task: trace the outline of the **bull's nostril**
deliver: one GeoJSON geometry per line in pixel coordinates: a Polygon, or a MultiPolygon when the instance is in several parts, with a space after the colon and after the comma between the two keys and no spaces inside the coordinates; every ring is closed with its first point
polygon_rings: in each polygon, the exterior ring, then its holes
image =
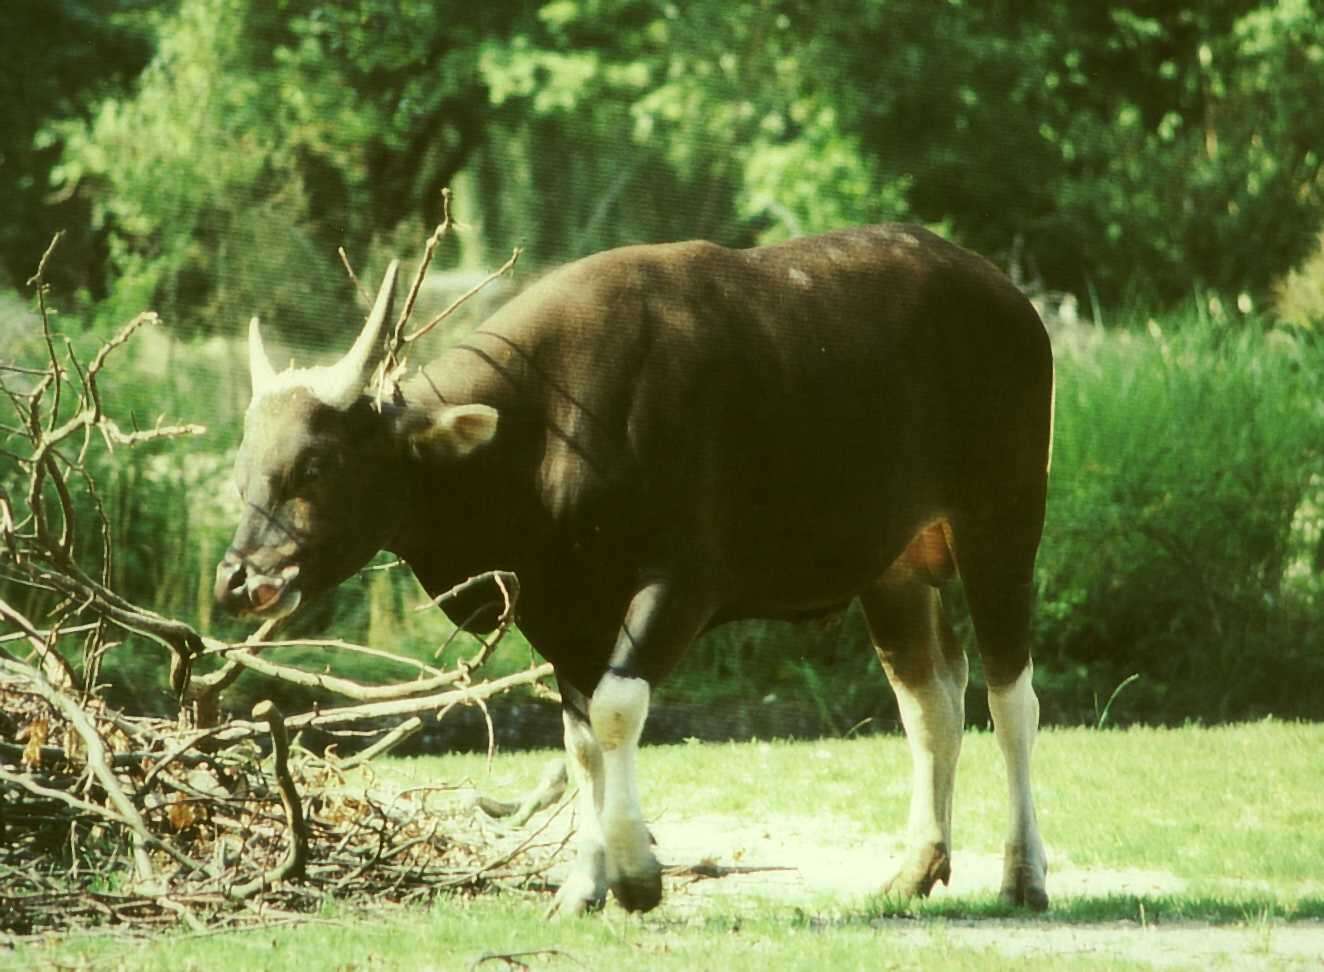
{"type": "Polygon", "coordinates": [[[247,582],[248,573],[243,561],[231,555],[227,555],[218,566],[215,590],[215,594],[218,600],[225,602],[242,593],[247,582]]]}

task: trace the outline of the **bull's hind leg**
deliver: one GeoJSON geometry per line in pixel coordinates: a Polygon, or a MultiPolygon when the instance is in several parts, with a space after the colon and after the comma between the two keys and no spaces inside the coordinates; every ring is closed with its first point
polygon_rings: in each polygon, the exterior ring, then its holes
{"type": "Polygon", "coordinates": [[[990,710],[1006,769],[1009,793],[1010,815],[1001,895],[1011,903],[1043,911],[1047,906],[1046,881],[1047,859],[1038,828],[1031,786],[1031,758],[1038,727],[1039,705],[1032,686],[1032,667],[1028,640],[1033,597],[1033,564],[1042,522],[1042,501],[1030,505],[1025,517],[956,523],[956,550],[986,677],[990,710]]]}
{"type": "Polygon", "coordinates": [[[895,568],[875,587],[860,597],[875,648],[896,696],[912,757],[913,779],[905,859],[887,889],[904,896],[927,895],[937,881],[950,881],[952,799],[964,721],[964,696],[968,673],[967,660],[943,617],[938,589],[913,576],[903,564],[895,568]]]}

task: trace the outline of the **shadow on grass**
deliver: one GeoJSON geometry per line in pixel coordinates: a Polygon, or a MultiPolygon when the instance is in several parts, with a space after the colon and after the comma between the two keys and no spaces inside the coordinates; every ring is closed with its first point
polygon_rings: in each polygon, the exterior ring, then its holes
{"type": "Polygon", "coordinates": [[[1013,906],[990,894],[921,901],[899,899],[883,895],[868,898],[859,905],[830,916],[798,909],[794,919],[807,925],[871,925],[894,920],[1013,920],[1027,924],[1101,924],[1121,921],[1144,925],[1184,922],[1197,922],[1217,925],[1324,920],[1324,897],[1308,896],[1285,902],[1270,894],[1249,893],[1222,896],[1211,894],[1159,895],[1116,895],[1073,897],[1053,904],[1047,912],[1037,913],[1013,906]]]}

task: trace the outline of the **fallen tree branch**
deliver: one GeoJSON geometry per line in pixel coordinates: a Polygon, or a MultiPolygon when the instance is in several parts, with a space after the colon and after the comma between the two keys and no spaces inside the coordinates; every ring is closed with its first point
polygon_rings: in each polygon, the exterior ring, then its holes
{"type": "Polygon", "coordinates": [[[564,795],[568,781],[567,769],[564,757],[556,756],[545,765],[539,780],[535,787],[517,802],[503,801],[475,792],[471,803],[490,817],[498,819],[505,818],[510,827],[523,827],[533,815],[556,804],[564,795]]]}
{"type": "MultiPolygon", "coordinates": [[[[351,725],[366,721],[406,715],[417,715],[440,712],[460,704],[473,704],[503,693],[516,686],[528,685],[553,674],[551,663],[544,663],[514,674],[427,696],[318,710],[289,717],[285,724],[291,729],[319,728],[324,729],[351,725]]],[[[259,735],[263,726],[254,722],[234,721],[216,733],[218,739],[226,743],[259,735]]]]}
{"type": "Polygon", "coordinates": [[[226,894],[237,900],[248,898],[258,891],[274,886],[287,879],[302,876],[306,865],[308,853],[308,832],[299,794],[289,768],[289,738],[282,714],[270,700],[258,703],[253,710],[253,718],[267,721],[273,745],[273,765],[289,835],[289,846],[285,857],[278,865],[250,882],[229,888],[226,894]]]}
{"type": "MultiPolygon", "coordinates": [[[[202,425],[157,421],[148,429],[117,424],[99,383],[141,327],[161,322],[153,312],[136,315],[84,361],[51,325],[44,278],[58,235],[35,273],[45,362],[0,365],[0,437],[16,471],[0,479],[0,581],[18,597],[0,603],[0,931],[12,937],[85,924],[119,924],[144,931],[182,922],[195,931],[284,918],[319,907],[327,895],[414,900],[447,888],[507,887],[538,880],[560,848],[537,842],[541,830],[518,839],[492,834],[458,798],[441,811],[404,793],[385,795],[356,786],[353,773],[459,705],[481,708],[493,750],[496,730],[486,701],[521,686],[545,695],[549,664],[488,678],[484,669],[513,622],[520,589],[513,574],[497,572],[473,579],[428,602],[429,607],[490,583],[501,616],[487,636],[451,633],[437,653],[459,638],[471,638],[475,650],[449,668],[336,639],[272,641],[273,621],[240,643],[223,642],[128,598],[112,587],[112,529],[88,461],[100,455],[202,431],[202,425]],[[102,660],[116,646],[145,642],[165,648],[178,710],[167,719],[128,715],[105,704],[99,677],[102,660]],[[219,695],[243,674],[349,701],[284,714],[269,702],[255,707],[250,720],[223,721],[219,695]],[[404,667],[411,678],[375,684],[277,661],[263,653],[287,644],[368,655],[404,667]],[[301,748],[295,732],[320,729],[357,743],[373,739],[361,752],[323,757],[301,748]],[[215,671],[195,674],[194,662],[204,658],[222,661],[215,671]]],[[[406,328],[432,250],[428,250],[393,335],[401,349],[421,334],[406,328]]],[[[452,223],[447,210],[432,247],[452,223]]]]}

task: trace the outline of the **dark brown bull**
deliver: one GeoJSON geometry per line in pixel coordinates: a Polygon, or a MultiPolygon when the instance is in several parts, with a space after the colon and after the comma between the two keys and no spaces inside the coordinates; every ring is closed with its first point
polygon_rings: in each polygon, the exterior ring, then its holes
{"type": "Polygon", "coordinates": [[[377,408],[362,392],[394,288],[394,265],[355,349],[334,367],[273,372],[254,320],[250,335],[254,392],[235,474],[247,509],[218,574],[217,597],[224,606],[255,616],[275,616],[343,580],[383,547],[400,555],[432,594],[490,569],[514,570],[521,580],[520,626],[554,667],[564,696],[565,745],[582,800],[578,861],[556,900],[564,913],[597,906],[609,889],[630,910],[648,910],[661,899],[660,875],[637,799],[634,765],[651,689],[699,633],[728,619],[810,617],[860,600],[910,741],[914,773],[907,854],[890,887],[904,894],[924,894],[950,874],[952,792],[963,723],[967,660],[941,616],[938,586],[959,568],[971,609],[1012,797],[1002,894],[1015,903],[1044,908],[1046,861],[1030,796],[1030,755],[1039,715],[1027,642],[1033,565],[1043,522],[1052,423],[1053,371],[1048,338],[1031,304],[986,261],[916,227],[882,225],[737,252],[704,242],[623,248],[586,258],[548,275],[403,386],[401,399],[377,408]]]}

